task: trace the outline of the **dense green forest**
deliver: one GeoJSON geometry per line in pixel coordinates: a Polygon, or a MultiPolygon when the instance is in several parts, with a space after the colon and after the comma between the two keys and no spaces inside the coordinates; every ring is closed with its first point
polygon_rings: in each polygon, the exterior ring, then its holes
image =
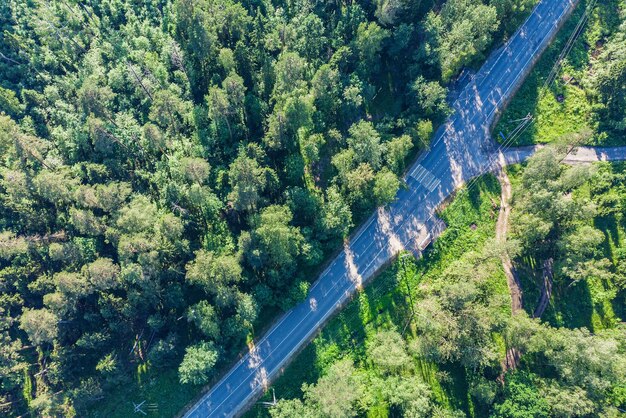
{"type": "Polygon", "coordinates": [[[177,370],[183,388],[208,383],[272,317],[302,298],[321,264],[373,207],[393,199],[406,161],[428,142],[433,131],[448,113],[446,86],[463,67],[478,64],[493,45],[515,30],[535,0],[371,0],[345,1],[279,0],[9,0],[0,2],[0,404],[2,415],[84,416],[95,403],[120,402],[107,396],[110,390],[135,384],[145,370],[177,370]]]}

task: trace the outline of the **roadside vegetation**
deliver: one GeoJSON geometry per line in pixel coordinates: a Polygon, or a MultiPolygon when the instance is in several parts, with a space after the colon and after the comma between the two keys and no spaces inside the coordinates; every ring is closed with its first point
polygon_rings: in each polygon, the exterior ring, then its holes
{"type": "MultiPolygon", "coordinates": [[[[450,298],[458,297],[470,288],[476,291],[474,297],[460,303],[469,313],[464,319],[477,324],[488,315],[486,309],[502,310],[504,316],[510,316],[506,280],[499,264],[490,256],[476,276],[470,270],[477,262],[476,257],[492,250],[491,240],[495,235],[500,189],[496,178],[490,175],[479,179],[471,189],[461,192],[440,214],[448,228],[421,259],[417,260],[408,255],[402,256],[353,299],[294,360],[262,400],[271,400],[274,392],[277,398],[293,399],[289,401],[282,400],[279,407],[270,409],[260,405],[253,408],[245,417],[325,416],[320,408],[326,408],[335,403],[334,390],[322,397],[313,389],[338,377],[335,364],[349,365],[341,377],[355,380],[362,389],[358,397],[349,401],[336,399],[348,410],[337,416],[387,416],[393,412],[418,414],[436,410],[448,414],[469,409],[469,378],[464,367],[458,362],[436,361],[446,358],[460,359],[459,335],[448,334],[445,329],[439,327],[439,336],[449,338],[445,348],[437,346],[434,340],[419,341],[418,335],[435,335],[425,329],[431,326],[437,327],[444,316],[458,325],[454,313],[440,306],[442,293],[451,292],[450,298]],[[495,301],[486,306],[479,302],[479,294],[493,296],[495,301]],[[466,286],[458,287],[459,283],[471,277],[466,286]],[[298,399],[307,394],[303,403],[298,399]]],[[[502,335],[498,333],[490,350],[503,355],[502,335]]],[[[476,358],[465,358],[467,362],[477,366],[481,361],[476,358]]],[[[489,365],[498,375],[498,361],[489,365]]],[[[474,341],[485,337],[486,327],[474,341]]]]}
{"type": "Polygon", "coordinates": [[[339,248],[346,235],[376,206],[393,200],[406,162],[428,143],[433,131],[448,114],[446,85],[465,67],[477,65],[528,13],[535,0],[369,0],[336,2],[265,0],[98,0],[0,1],[0,366],[0,415],[129,417],[134,403],[143,401],[152,415],[171,415],[221,373],[276,316],[304,297],[322,262],[339,248]]]}
{"type": "Polygon", "coordinates": [[[506,144],[512,146],[552,142],[561,136],[587,130],[592,132],[588,142],[592,145],[611,146],[626,145],[626,2],[622,0],[590,1],[582,0],[574,13],[524,83],[505,112],[494,130],[494,138],[504,143],[500,133],[507,138],[506,144]],[[586,24],[573,43],[570,51],[560,65],[552,83],[545,84],[561,52],[565,50],[569,40],[591,4],[593,5],[586,24]],[[533,123],[519,135],[514,134],[516,129],[529,114],[533,116],[533,123]]]}
{"type": "Polygon", "coordinates": [[[626,271],[622,255],[625,243],[622,205],[626,198],[623,164],[566,167],[560,163],[569,147],[561,145],[545,149],[523,166],[512,167],[509,171],[513,185],[511,232],[506,246],[493,244],[500,192],[495,177],[485,176],[467,191],[461,192],[441,215],[449,227],[421,260],[401,258],[353,300],[298,357],[263,400],[270,401],[274,392],[280,400],[275,408],[257,405],[246,417],[386,416],[493,417],[618,416],[626,405],[626,330],[621,322],[626,307],[626,271]],[[500,260],[501,250],[510,252],[517,275],[521,277],[525,312],[511,316],[510,299],[500,260]],[[533,319],[544,283],[544,262],[551,258],[552,288],[547,308],[540,319],[533,319]],[[358,395],[345,400],[324,387],[341,384],[354,388],[358,395]],[[507,367],[505,356],[513,348],[520,357],[507,367]],[[341,405],[340,413],[329,412],[341,405]]]}

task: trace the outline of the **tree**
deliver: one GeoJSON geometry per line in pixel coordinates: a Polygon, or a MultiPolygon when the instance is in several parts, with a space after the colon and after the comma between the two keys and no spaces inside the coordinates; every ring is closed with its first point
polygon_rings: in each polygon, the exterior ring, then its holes
{"type": "Polygon", "coordinates": [[[228,179],[232,189],[229,195],[229,199],[231,199],[236,210],[245,211],[250,211],[255,209],[258,205],[261,199],[261,195],[268,183],[268,174],[271,175],[268,169],[262,168],[257,159],[249,155],[251,148],[246,149],[240,148],[238,156],[230,166],[228,179]]]}
{"type": "Polygon", "coordinates": [[[181,90],[173,83],[169,88],[160,90],[155,93],[151,106],[149,116],[154,123],[173,135],[178,135],[186,126],[190,118],[191,104],[181,98],[181,90]]]}
{"type": "Polygon", "coordinates": [[[611,276],[610,270],[611,264],[609,260],[604,258],[599,258],[601,252],[600,245],[604,242],[605,238],[604,234],[600,231],[590,226],[585,225],[566,235],[560,238],[558,244],[559,252],[563,255],[560,261],[562,272],[573,280],[578,281],[595,277],[600,278],[609,279],[611,276]]]}
{"type": "Polygon", "coordinates": [[[449,109],[446,101],[447,97],[447,90],[436,81],[427,81],[423,76],[419,76],[412,85],[411,88],[416,100],[416,105],[420,110],[424,116],[431,117],[440,117],[445,115],[449,109]]]}
{"type": "Polygon", "coordinates": [[[427,147],[429,146],[430,142],[433,132],[433,125],[431,120],[425,119],[427,120],[421,120],[418,122],[416,131],[418,139],[427,147]]]}
{"type": "Polygon", "coordinates": [[[118,265],[114,264],[112,260],[107,258],[99,258],[88,265],[85,266],[84,273],[89,279],[90,284],[99,290],[107,290],[118,286],[118,277],[120,272],[120,268],[118,265]]]}
{"type": "Polygon", "coordinates": [[[50,344],[55,340],[58,334],[58,319],[56,315],[47,309],[25,309],[24,310],[20,319],[20,328],[26,332],[32,343],[39,346],[47,343],[50,344]]]}
{"type": "Polygon", "coordinates": [[[324,145],[326,141],[322,134],[311,134],[306,130],[300,130],[298,135],[299,139],[300,149],[302,156],[306,164],[310,166],[315,164],[319,161],[321,149],[324,145]]]}
{"type": "Polygon", "coordinates": [[[368,207],[372,193],[372,189],[374,177],[374,172],[368,163],[362,163],[357,167],[346,175],[345,183],[344,186],[347,192],[349,201],[354,205],[362,210],[366,207],[368,207]]]}
{"type": "Polygon", "coordinates": [[[518,315],[507,329],[507,341],[524,353],[524,358],[531,362],[539,362],[540,366],[545,362],[550,365],[552,373],[541,389],[541,396],[556,400],[549,407],[554,408],[550,415],[578,404],[582,410],[593,407],[593,413],[597,413],[603,407],[612,388],[621,383],[626,372],[626,362],[619,348],[624,342],[624,337],[619,330],[615,331],[611,330],[592,335],[587,329],[553,328],[536,320],[531,319],[524,315],[518,315]],[[570,406],[557,399],[561,397],[571,399],[570,406]]]}
{"type": "Polygon", "coordinates": [[[272,95],[276,101],[285,94],[290,93],[305,87],[305,76],[308,69],[306,61],[294,52],[283,52],[279,57],[274,67],[275,79],[276,79],[272,95]]]}
{"type": "Polygon", "coordinates": [[[616,132],[626,132],[626,86],[626,46],[626,30],[622,27],[615,36],[603,47],[602,51],[593,64],[596,69],[590,77],[594,93],[594,113],[601,124],[616,132]]]}
{"type": "Polygon", "coordinates": [[[51,203],[55,205],[61,204],[66,204],[70,202],[74,191],[77,186],[77,179],[74,178],[68,175],[70,173],[56,172],[43,170],[34,178],[34,183],[37,190],[38,194],[51,203]]]}
{"type": "Polygon", "coordinates": [[[491,336],[495,332],[500,332],[504,327],[508,318],[503,310],[511,301],[500,296],[487,284],[500,262],[500,249],[493,251],[495,244],[487,244],[479,251],[466,253],[463,257],[453,262],[443,271],[437,284],[424,289],[425,297],[415,304],[415,324],[419,336],[411,343],[411,349],[420,355],[440,363],[458,362],[469,369],[480,371],[498,364],[500,357],[498,347],[491,336]]]}
{"type": "Polygon", "coordinates": [[[365,23],[364,22],[359,24],[355,41],[354,40],[356,48],[362,61],[362,71],[366,74],[373,72],[375,73],[379,66],[379,62],[380,54],[384,47],[385,42],[389,36],[388,31],[382,28],[374,22],[365,23]]]}
{"type": "Polygon", "coordinates": [[[22,106],[14,91],[4,88],[0,87],[0,111],[2,111],[9,116],[14,118],[18,116],[22,113],[22,106]]]}
{"type": "Polygon", "coordinates": [[[340,94],[341,85],[340,74],[338,70],[329,64],[324,64],[318,68],[311,81],[311,92],[313,96],[315,108],[320,112],[322,116],[321,120],[327,127],[331,121],[337,118],[336,113],[341,103],[340,94]]]}
{"type": "Polygon", "coordinates": [[[306,402],[312,404],[319,411],[320,415],[330,417],[350,417],[356,415],[355,402],[361,398],[363,391],[362,386],[355,374],[354,366],[351,360],[343,359],[333,364],[326,375],[319,379],[315,385],[310,385],[304,384],[302,388],[306,402]]]}
{"type": "Polygon", "coordinates": [[[24,377],[24,373],[28,367],[27,363],[23,361],[21,353],[22,345],[19,340],[12,340],[7,330],[7,324],[2,324],[2,329],[0,332],[0,388],[3,392],[2,399],[6,400],[5,395],[18,388],[23,384],[24,377]]]}
{"type": "Polygon", "coordinates": [[[203,184],[207,181],[210,171],[210,166],[207,161],[201,158],[193,157],[187,157],[182,159],[181,159],[180,163],[182,171],[186,179],[192,183],[203,184]]]}
{"type": "Polygon", "coordinates": [[[276,111],[269,117],[268,131],[264,138],[265,144],[272,149],[277,150],[290,150],[294,148],[295,140],[297,133],[299,129],[310,130],[313,124],[312,119],[314,109],[310,97],[290,96],[286,98],[281,110],[276,111]]]}
{"type": "Polygon", "coordinates": [[[182,384],[202,385],[208,383],[212,371],[219,357],[219,353],[212,342],[200,342],[200,343],[187,347],[183,360],[179,367],[179,379],[182,384]]]}
{"type": "Polygon", "coordinates": [[[373,192],[376,202],[380,206],[382,206],[393,202],[400,187],[400,182],[397,176],[392,172],[386,169],[383,169],[375,175],[374,182],[373,192]]]}
{"type": "Polygon", "coordinates": [[[245,258],[252,267],[259,273],[267,275],[272,285],[276,287],[281,287],[285,284],[285,280],[294,274],[297,264],[297,259],[301,251],[303,237],[299,229],[290,225],[293,215],[287,206],[272,205],[262,210],[260,214],[253,219],[253,229],[250,236],[241,235],[239,246],[245,258]]]}
{"type": "Polygon", "coordinates": [[[403,416],[413,418],[417,418],[437,416],[432,409],[432,393],[428,386],[421,381],[417,376],[390,376],[382,382],[381,392],[391,405],[399,407],[403,411],[403,416]]]}
{"type": "Polygon", "coordinates": [[[386,143],[385,154],[385,158],[387,165],[394,173],[399,174],[403,171],[405,164],[404,164],[409,152],[413,148],[413,143],[409,135],[402,135],[404,136],[397,137],[386,143]]]}
{"type": "MultiPolygon", "coordinates": [[[[117,211],[130,195],[132,191],[130,184],[123,182],[110,182],[106,184],[99,184],[94,187],[89,185],[85,185],[79,186],[75,193],[74,197],[78,205],[87,208],[99,208],[106,212],[117,211]]],[[[148,204],[144,201],[145,197],[141,197],[133,204],[138,205],[148,204]]]]}
{"type": "Polygon", "coordinates": [[[508,377],[505,383],[505,390],[503,402],[496,404],[494,410],[494,417],[501,418],[527,418],[548,417],[550,412],[548,403],[538,390],[535,384],[523,373],[517,373],[508,377]]]}
{"type": "Polygon", "coordinates": [[[270,409],[269,411],[272,418],[290,418],[294,417],[309,418],[315,418],[319,416],[318,411],[314,408],[304,403],[299,399],[280,399],[275,406],[270,409]]]}
{"type": "Polygon", "coordinates": [[[496,8],[498,19],[502,24],[506,32],[510,33],[516,29],[520,25],[521,20],[528,10],[532,9],[536,4],[531,0],[493,0],[489,3],[496,8]]]}
{"type": "Polygon", "coordinates": [[[217,125],[218,133],[220,130],[220,124],[226,125],[230,141],[235,140],[234,136],[237,132],[234,128],[240,126],[244,121],[244,101],[246,89],[242,78],[234,73],[232,73],[223,80],[221,87],[211,87],[206,99],[208,104],[209,116],[217,125]]]}
{"type": "Polygon", "coordinates": [[[371,122],[361,121],[351,126],[349,130],[350,135],[347,140],[348,145],[354,152],[354,161],[357,163],[368,163],[372,169],[376,170],[381,166],[383,148],[380,141],[380,136],[371,122]]]}
{"type": "Polygon", "coordinates": [[[196,327],[200,330],[205,337],[216,340],[219,338],[220,330],[216,313],[214,308],[206,301],[202,301],[190,307],[187,314],[187,320],[194,323],[196,327]]]}
{"type": "Polygon", "coordinates": [[[332,236],[337,236],[342,238],[346,237],[352,225],[352,214],[349,206],[336,187],[331,186],[327,191],[326,203],[323,207],[323,225],[325,230],[332,236]]]}
{"type": "Polygon", "coordinates": [[[401,18],[402,20],[402,15],[406,12],[405,7],[407,2],[404,0],[376,0],[377,5],[376,16],[382,24],[386,26],[390,26],[396,24],[401,18]]]}
{"type": "Polygon", "coordinates": [[[367,357],[384,373],[397,373],[409,366],[411,360],[406,351],[406,344],[401,335],[396,330],[389,330],[385,331],[378,331],[367,344],[367,357]]]}
{"type": "Polygon", "coordinates": [[[194,260],[187,265],[186,280],[192,284],[201,287],[206,293],[214,296],[217,304],[222,307],[229,306],[235,302],[234,297],[233,286],[242,280],[242,269],[236,256],[232,254],[217,254],[210,251],[200,250],[196,252],[194,260]]]}
{"type": "Polygon", "coordinates": [[[325,34],[324,22],[315,13],[310,13],[301,19],[296,18],[294,22],[294,28],[296,33],[295,50],[304,58],[311,63],[321,58],[327,47],[328,40],[325,34]]]}
{"type": "Polygon", "coordinates": [[[148,353],[148,359],[154,367],[161,368],[171,367],[176,359],[180,350],[178,342],[175,334],[170,334],[164,339],[158,340],[153,344],[148,353]]]}
{"type": "Polygon", "coordinates": [[[427,15],[425,25],[428,41],[427,47],[435,53],[440,66],[444,83],[449,80],[464,66],[481,57],[486,48],[492,40],[492,35],[497,29],[499,24],[495,7],[482,4],[479,0],[450,0],[444,4],[439,14],[432,11],[427,15]]]}
{"type": "Polygon", "coordinates": [[[95,215],[92,211],[73,208],[70,211],[71,222],[78,232],[82,234],[95,236],[100,235],[104,232],[105,226],[100,218],[95,215]]]}
{"type": "Polygon", "coordinates": [[[57,289],[64,294],[75,301],[79,298],[84,297],[92,293],[94,288],[92,283],[90,283],[88,277],[79,273],[69,272],[62,271],[54,275],[54,281],[57,289]]]}

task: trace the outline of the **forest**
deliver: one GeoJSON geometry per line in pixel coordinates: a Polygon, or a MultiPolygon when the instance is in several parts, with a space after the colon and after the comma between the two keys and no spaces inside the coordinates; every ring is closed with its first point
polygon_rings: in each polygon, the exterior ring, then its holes
{"type": "Polygon", "coordinates": [[[389,203],[401,185],[399,178],[409,158],[426,145],[434,129],[447,114],[447,85],[463,67],[479,63],[492,44],[515,28],[534,1],[491,0],[453,0],[443,3],[415,0],[353,1],[207,0],[100,0],[11,0],[0,3],[0,231],[0,312],[2,320],[0,358],[0,406],[4,415],[82,416],[112,389],[131,383],[141,369],[178,369],[180,384],[198,387],[210,381],[270,319],[302,298],[320,265],[374,206],[389,203]]]}
{"type": "MultiPolygon", "coordinates": [[[[0,341],[0,414],[8,416],[103,416],[94,411],[106,404],[120,404],[119,389],[139,387],[147,373],[177,373],[168,393],[184,387],[187,399],[168,402],[173,411],[161,408],[156,415],[172,416],[211,382],[281,313],[303,299],[322,265],[372,210],[393,200],[408,162],[423,148],[450,111],[446,103],[455,90],[455,79],[463,69],[478,66],[489,52],[515,30],[530,11],[536,0],[8,0],[0,2],[0,341]]],[[[622,23],[597,71],[593,113],[614,132],[624,132],[624,48],[622,23]]],[[[393,376],[409,393],[392,395],[418,411],[423,386],[393,376]]],[[[367,347],[374,357],[398,337],[389,332],[367,347]]],[[[340,384],[353,366],[345,360],[333,369],[340,384]]],[[[550,332],[531,321],[521,323],[527,335],[550,332]]],[[[379,363],[385,377],[404,365],[379,363]]],[[[336,383],[306,390],[311,399],[336,383]]],[[[479,356],[467,357],[467,368],[482,366],[479,356]]],[[[452,351],[435,355],[458,360],[466,358],[452,351]]],[[[436,339],[423,338],[422,344],[436,351],[436,339]]],[[[400,360],[405,347],[393,344],[400,360]]],[[[473,253],[466,262],[485,258],[473,253]]],[[[564,367],[578,360],[562,358],[564,367]]]]}

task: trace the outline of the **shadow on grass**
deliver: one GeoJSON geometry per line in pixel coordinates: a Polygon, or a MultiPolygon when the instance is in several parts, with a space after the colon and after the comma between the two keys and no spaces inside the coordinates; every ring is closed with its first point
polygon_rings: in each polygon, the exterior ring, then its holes
{"type": "Polygon", "coordinates": [[[604,233],[606,239],[603,243],[603,251],[606,257],[610,260],[614,260],[613,248],[619,247],[621,245],[620,241],[620,226],[615,216],[605,216],[603,217],[599,217],[594,220],[594,226],[596,228],[604,233]]]}
{"type": "Polygon", "coordinates": [[[594,332],[593,318],[594,308],[589,287],[585,281],[582,281],[570,286],[560,283],[556,286],[553,293],[552,302],[545,313],[545,320],[549,322],[552,326],[565,327],[572,329],[584,327],[594,332]]]}
{"type": "Polygon", "coordinates": [[[539,302],[541,295],[542,272],[537,270],[536,261],[532,257],[516,258],[514,265],[521,284],[521,288],[523,292],[522,302],[524,311],[530,316],[532,316],[539,302]]]}
{"type": "Polygon", "coordinates": [[[611,302],[613,311],[617,317],[624,321],[626,320],[626,288],[617,293],[617,295],[611,302]]]}

